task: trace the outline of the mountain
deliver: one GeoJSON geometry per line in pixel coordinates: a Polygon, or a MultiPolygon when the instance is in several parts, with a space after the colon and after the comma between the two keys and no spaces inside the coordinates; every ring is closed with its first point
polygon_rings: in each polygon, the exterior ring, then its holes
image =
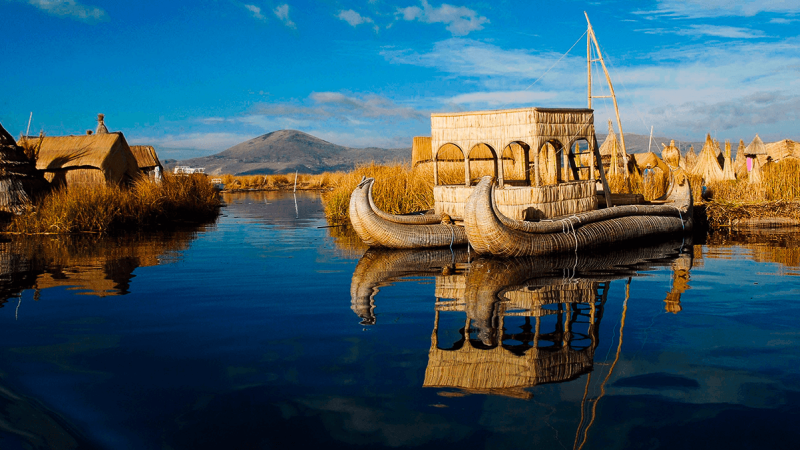
{"type": "Polygon", "coordinates": [[[302,173],[320,173],[326,171],[351,170],[356,164],[374,161],[378,163],[387,163],[396,161],[409,160],[411,156],[411,148],[395,149],[369,148],[358,149],[340,146],[296,130],[278,130],[241,143],[214,155],[173,162],[165,165],[169,169],[178,165],[196,167],[204,167],[207,174],[232,174],[236,175],[286,173],[298,171],[302,173]]]}
{"type": "MultiPolygon", "coordinates": [[[[297,171],[304,173],[320,173],[326,171],[348,171],[358,164],[373,161],[377,163],[387,163],[410,160],[411,148],[390,149],[374,148],[351,148],[337,145],[296,130],[278,130],[241,143],[215,155],[179,161],[171,160],[164,161],[164,166],[169,170],[176,166],[204,167],[206,172],[211,175],[226,174],[242,175],[257,174],[290,173],[297,171]]],[[[648,148],[649,136],[626,133],[625,137],[628,153],[639,153],[646,152],[648,148]]],[[[661,143],[669,144],[669,138],[653,137],[652,151],[659,155],[662,149],[661,143]]],[[[702,142],[682,143],[680,148],[684,154],[690,144],[694,144],[697,153],[702,147],[702,142]]],[[[597,134],[598,143],[602,144],[605,135],[597,134]]]]}

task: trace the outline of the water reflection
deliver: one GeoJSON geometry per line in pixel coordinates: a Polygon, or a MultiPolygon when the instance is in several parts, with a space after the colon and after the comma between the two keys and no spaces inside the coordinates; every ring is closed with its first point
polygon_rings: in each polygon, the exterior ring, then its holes
{"type": "Polygon", "coordinates": [[[471,259],[467,250],[397,251],[371,249],[363,255],[354,272],[351,285],[351,308],[368,326],[377,322],[375,299],[381,288],[409,277],[431,276],[435,279],[434,323],[423,387],[456,388],[457,392],[445,391],[441,395],[450,396],[465,393],[492,394],[528,399],[534,395],[526,389],[540,384],[570,381],[592,370],[595,352],[600,340],[599,330],[611,280],[626,279],[629,286],[632,277],[659,266],[669,266],[672,270],[672,287],[664,299],[666,311],[676,313],[681,310],[680,296],[688,287],[693,257],[692,247],[682,242],[668,242],[660,245],[600,253],[570,254],[546,257],[504,259],[488,258],[471,259]],[[455,330],[442,328],[443,322],[455,326],[455,330]]]}
{"type": "Polygon", "coordinates": [[[18,237],[0,244],[0,307],[5,306],[10,299],[19,297],[20,293],[27,289],[34,289],[34,299],[38,299],[39,290],[58,287],[64,287],[78,294],[102,297],[129,294],[134,270],[139,267],[147,267],[176,261],[181,253],[196,236],[196,229],[154,234],[138,234],[122,237],[100,237],[93,235],[47,237],[18,237]]]}
{"type": "Polygon", "coordinates": [[[226,205],[224,214],[250,219],[254,222],[288,229],[295,228],[304,228],[318,225],[317,218],[324,217],[322,204],[320,200],[322,193],[313,191],[302,191],[297,193],[273,191],[255,191],[249,192],[222,193],[222,198],[226,205]]]}
{"type": "Polygon", "coordinates": [[[763,228],[765,229],[720,230],[708,236],[706,254],[698,256],[713,259],[732,259],[746,257],[756,262],[777,263],[779,271],[778,275],[800,276],[800,229],[792,230],[763,228]]]}

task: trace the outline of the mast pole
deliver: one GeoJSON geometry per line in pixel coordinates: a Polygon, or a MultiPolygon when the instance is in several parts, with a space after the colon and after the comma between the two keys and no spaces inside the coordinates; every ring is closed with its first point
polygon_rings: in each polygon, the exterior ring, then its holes
{"type": "Polygon", "coordinates": [[[594,44],[598,58],[601,63],[609,88],[613,102],[617,121],[620,132],[620,139],[623,155],[623,160],[625,167],[624,173],[626,180],[628,177],[628,159],[624,136],[621,124],[617,101],[612,83],[595,35],[587,14],[584,11],[588,26],[588,34],[591,38],[594,44]]]}
{"type": "MultiPolygon", "coordinates": [[[[591,37],[590,32],[587,32],[587,70],[588,92],[588,108],[591,109],[592,107],[592,84],[591,61],[591,37]]],[[[591,26],[589,26],[589,30],[591,30],[591,26]]],[[[588,14],[587,19],[588,21],[588,14]]]]}

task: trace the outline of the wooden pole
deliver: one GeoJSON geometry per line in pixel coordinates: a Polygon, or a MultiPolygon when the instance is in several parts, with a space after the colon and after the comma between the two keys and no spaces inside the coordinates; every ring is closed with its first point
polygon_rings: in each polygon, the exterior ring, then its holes
{"type": "MultiPolygon", "coordinates": [[[[592,84],[591,61],[591,36],[587,31],[587,70],[588,92],[588,108],[591,109],[592,107],[592,84]]],[[[587,18],[588,21],[588,15],[587,18]]]]}
{"type": "Polygon", "coordinates": [[[595,35],[587,14],[585,11],[585,14],[588,26],[588,34],[594,43],[598,58],[601,63],[609,88],[615,109],[616,118],[620,132],[620,138],[623,155],[623,160],[625,168],[624,173],[625,178],[628,179],[628,160],[623,131],[621,125],[617,101],[612,83],[595,35]]]}

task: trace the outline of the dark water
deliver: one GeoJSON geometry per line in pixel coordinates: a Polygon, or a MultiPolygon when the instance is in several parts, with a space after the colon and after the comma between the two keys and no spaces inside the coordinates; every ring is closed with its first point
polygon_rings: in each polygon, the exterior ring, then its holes
{"type": "Polygon", "coordinates": [[[430,252],[368,252],[336,228],[327,228],[317,196],[266,194],[239,194],[226,197],[228,204],[217,224],[195,230],[114,240],[49,238],[0,242],[0,448],[65,448],[164,449],[413,447],[426,448],[794,448],[800,435],[800,277],[800,234],[716,235],[703,245],[677,241],[627,251],[509,260],[478,258],[461,249],[430,252]]]}

